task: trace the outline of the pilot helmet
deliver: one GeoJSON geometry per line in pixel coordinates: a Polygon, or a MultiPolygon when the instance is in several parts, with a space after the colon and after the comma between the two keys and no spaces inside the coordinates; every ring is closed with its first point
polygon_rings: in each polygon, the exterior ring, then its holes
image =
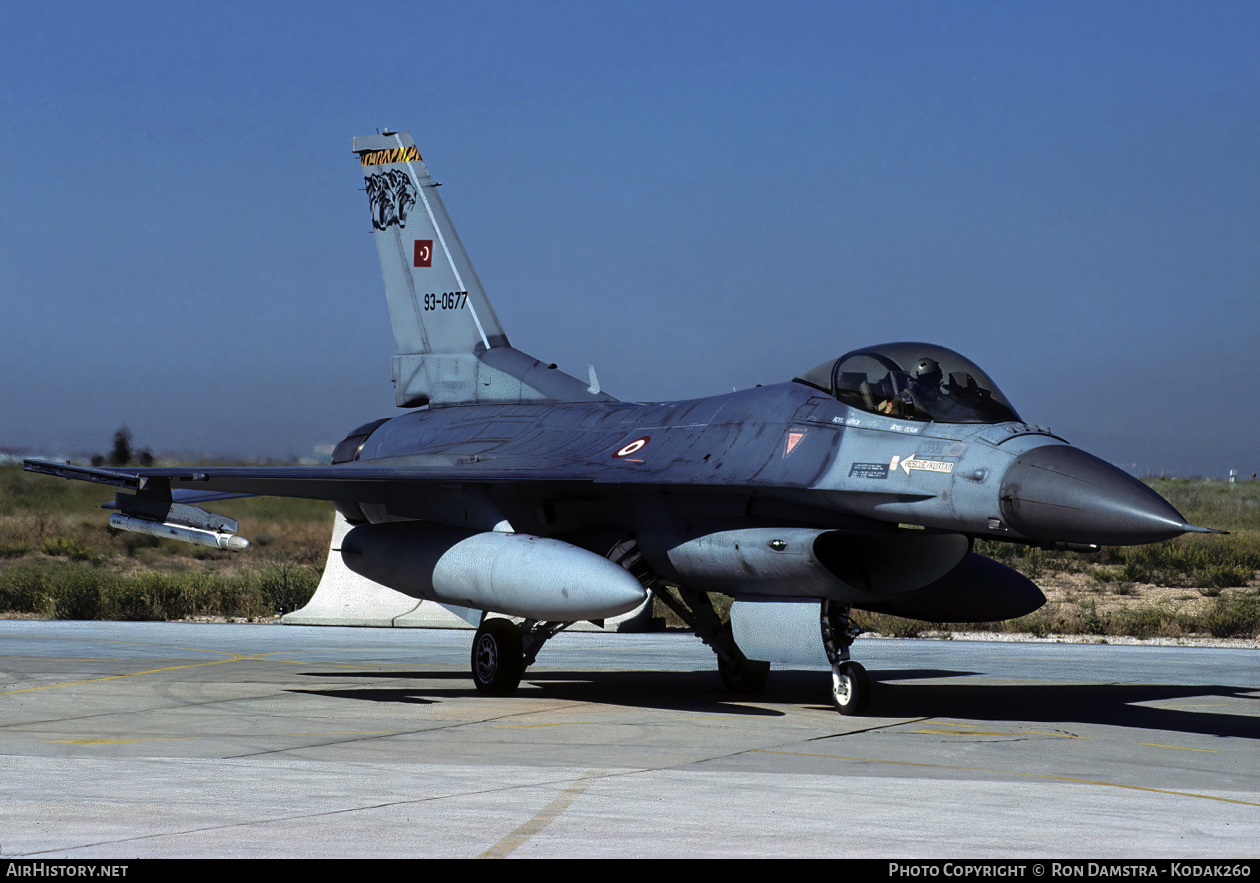
{"type": "Polygon", "coordinates": [[[923,357],[916,362],[916,378],[923,380],[940,382],[943,376],[942,371],[937,361],[931,358],[923,357]]]}

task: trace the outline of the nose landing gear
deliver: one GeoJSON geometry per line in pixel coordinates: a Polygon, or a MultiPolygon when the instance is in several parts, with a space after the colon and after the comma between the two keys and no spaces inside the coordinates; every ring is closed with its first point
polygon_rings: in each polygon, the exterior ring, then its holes
{"type": "Polygon", "coordinates": [[[860,715],[865,711],[870,695],[869,677],[864,667],[849,658],[849,647],[861,631],[850,618],[851,606],[825,599],[821,603],[820,622],[824,647],[832,667],[832,686],[831,697],[834,707],[843,715],[860,715]]]}

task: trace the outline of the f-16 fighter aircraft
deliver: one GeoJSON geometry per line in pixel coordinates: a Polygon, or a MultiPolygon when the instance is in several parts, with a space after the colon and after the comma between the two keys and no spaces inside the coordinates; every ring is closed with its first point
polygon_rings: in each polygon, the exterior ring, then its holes
{"type": "Polygon", "coordinates": [[[707,593],[731,595],[740,609],[769,610],[777,603],[813,604],[820,642],[832,666],[832,700],[842,714],[859,714],[870,697],[867,674],[851,657],[854,607],[930,621],[998,621],[1032,612],[1046,599],[1025,576],[971,551],[976,538],[1076,550],[1154,542],[1198,530],[1140,481],[1023,419],[986,373],[960,354],[928,343],[899,342],[858,348],[784,382],[708,398],[649,404],[620,401],[601,391],[592,369],[586,382],[511,347],[410,134],[388,132],[352,139],[366,191],[396,345],[392,375],[401,414],[356,428],[336,447],[331,466],[102,469],[27,460],[26,469],[117,486],[113,525],[228,548],[247,548],[233,521],[190,504],[231,495],[274,495],[330,500],[353,527],[340,551],[351,570],[415,598],[486,612],[473,639],[471,670],[478,691],[510,695],[546,640],[575,622],[612,617],[636,608],[651,592],[676,611],[715,652],[721,677],[731,690],[751,693],[764,684],[770,664],[744,657],[731,624],[716,615],[707,593]]]}

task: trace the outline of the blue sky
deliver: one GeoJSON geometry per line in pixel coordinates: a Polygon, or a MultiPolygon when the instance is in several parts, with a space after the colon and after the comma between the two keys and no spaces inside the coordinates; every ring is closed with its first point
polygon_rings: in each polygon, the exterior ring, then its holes
{"type": "Polygon", "coordinates": [[[853,348],[888,340],[933,340],[967,353],[994,377],[1025,418],[1136,471],[1212,474],[1260,469],[1260,400],[1254,382],[1260,313],[1260,7],[1253,3],[436,3],[0,3],[0,343],[0,444],[56,452],[103,449],[121,422],[156,451],[298,456],[394,409],[388,366],[393,347],[365,197],[349,139],[385,127],[412,131],[514,346],[581,376],[593,361],[606,391],[628,400],[678,399],[782,380],[853,348]]]}

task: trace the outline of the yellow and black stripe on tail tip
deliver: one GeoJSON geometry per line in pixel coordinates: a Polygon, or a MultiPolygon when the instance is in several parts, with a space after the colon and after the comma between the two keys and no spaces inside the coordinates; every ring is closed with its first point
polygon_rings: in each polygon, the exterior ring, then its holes
{"type": "Polygon", "coordinates": [[[360,154],[361,166],[385,165],[406,162],[423,161],[417,147],[413,146],[374,151],[368,151],[360,154]]]}

